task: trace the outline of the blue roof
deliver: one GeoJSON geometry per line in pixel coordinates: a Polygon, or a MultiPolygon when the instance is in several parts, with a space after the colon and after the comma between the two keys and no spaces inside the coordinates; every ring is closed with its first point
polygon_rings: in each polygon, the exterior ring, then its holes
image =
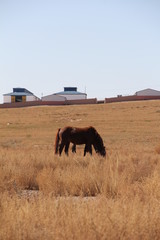
{"type": "Polygon", "coordinates": [[[32,94],[34,94],[25,88],[13,88],[13,92],[21,92],[22,93],[23,92],[32,94]]]}
{"type": "Polygon", "coordinates": [[[77,92],[77,87],[64,87],[64,91],[62,91],[54,94],[57,95],[88,95],[85,93],[77,92]]]}
{"type": "Polygon", "coordinates": [[[33,96],[34,94],[28,90],[24,88],[13,88],[13,92],[6,94],[2,94],[5,96],[33,96]]]}
{"type": "Polygon", "coordinates": [[[33,96],[33,94],[32,93],[22,92],[11,92],[13,93],[3,94],[3,96],[33,96]]]}
{"type": "Polygon", "coordinates": [[[61,92],[55,93],[55,95],[88,95],[85,93],[83,93],[75,91],[63,91],[61,92]]]}

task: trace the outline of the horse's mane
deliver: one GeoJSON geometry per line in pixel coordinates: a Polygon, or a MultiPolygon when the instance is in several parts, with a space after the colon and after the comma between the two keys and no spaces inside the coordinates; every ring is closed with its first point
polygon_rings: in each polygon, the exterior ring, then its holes
{"type": "Polygon", "coordinates": [[[98,144],[102,146],[104,145],[103,142],[103,141],[99,133],[95,130],[95,137],[98,144]]]}

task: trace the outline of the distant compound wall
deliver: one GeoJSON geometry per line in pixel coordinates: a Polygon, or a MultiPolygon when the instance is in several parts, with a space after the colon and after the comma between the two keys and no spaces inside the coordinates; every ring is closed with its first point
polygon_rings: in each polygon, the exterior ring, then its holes
{"type": "Polygon", "coordinates": [[[95,104],[97,103],[97,99],[95,97],[94,99],[90,99],[74,100],[57,101],[38,101],[22,102],[8,103],[0,104],[0,108],[17,108],[24,107],[41,106],[49,106],[66,105],[71,105],[88,104],[95,104]]]}
{"type": "Polygon", "coordinates": [[[105,101],[103,102],[108,103],[117,102],[132,101],[136,101],[149,100],[160,99],[160,96],[141,96],[134,95],[130,96],[123,96],[112,98],[105,98],[105,101]]]}
{"type": "Polygon", "coordinates": [[[71,100],[66,100],[66,104],[69,105],[73,105],[74,103],[74,105],[78,104],[76,105],[83,104],[96,104],[97,103],[97,99],[95,98],[93,99],[85,99],[71,100]]]}
{"type": "Polygon", "coordinates": [[[61,101],[59,102],[55,101],[57,102],[46,101],[42,102],[44,101],[32,101],[28,102],[22,102],[12,103],[8,103],[0,104],[0,108],[14,108],[27,107],[36,106],[51,105],[65,105],[61,101]]]}
{"type": "Polygon", "coordinates": [[[23,107],[42,106],[50,106],[67,105],[71,105],[90,104],[96,104],[111,103],[118,102],[133,101],[152,100],[160,100],[160,96],[139,96],[133,95],[131,96],[122,96],[111,98],[105,98],[105,100],[103,101],[98,101],[97,98],[89,99],[74,100],[56,101],[34,101],[26,102],[8,103],[0,104],[0,108],[16,108],[23,107]]]}

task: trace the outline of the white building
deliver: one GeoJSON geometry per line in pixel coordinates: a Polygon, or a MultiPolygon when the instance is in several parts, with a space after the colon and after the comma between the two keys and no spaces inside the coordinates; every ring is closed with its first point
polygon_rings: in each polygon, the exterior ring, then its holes
{"type": "Polygon", "coordinates": [[[12,93],[4,94],[3,93],[4,103],[7,103],[22,102],[36,101],[41,100],[37,97],[31,92],[24,88],[13,88],[13,92],[12,93]]]}
{"type": "Polygon", "coordinates": [[[57,95],[61,96],[66,97],[67,100],[74,100],[85,99],[87,98],[87,94],[86,93],[82,93],[77,91],[77,87],[64,87],[64,91],[56,93],[56,95],[57,95]]]}
{"type": "Polygon", "coordinates": [[[66,101],[66,98],[65,97],[54,94],[50,94],[52,95],[49,95],[42,97],[42,101],[66,101]]]}
{"type": "Polygon", "coordinates": [[[87,95],[86,93],[82,93],[77,91],[77,87],[64,87],[64,91],[60,92],[50,95],[42,97],[42,101],[59,101],[72,100],[76,100],[87,99],[87,95]]]}
{"type": "Polygon", "coordinates": [[[147,88],[149,89],[146,89],[139,91],[136,92],[135,95],[140,96],[160,96],[160,91],[158,91],[153,89],[147,88]]]}

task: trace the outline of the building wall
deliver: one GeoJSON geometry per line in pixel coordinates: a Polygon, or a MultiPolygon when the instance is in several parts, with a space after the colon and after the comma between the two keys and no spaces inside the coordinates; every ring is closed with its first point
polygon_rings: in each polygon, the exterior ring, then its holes
{"type": "MultiPolygon", "coordinates": [[[[27,102],[40,100],[35,96],[34,95],[32,96],[23,96],[23,97],[22,101],[25,102],[26,101],[27,102]]],[[[15,102],[15,100],[12,100],[16,97],[12,96],[6,96],[8,95],[4,96],[4,101],[2,102],[7,103],[15,102]]]]}
{"type": "Polygon", "coordinates": [[[64,97],[68,100],[75,100],[86,99],[86,95],[80,94],[82,95],[74,94],[76,95],[71,95],[67,94],[69,95],[60,95],[58,96],[63,96],[64,97]]]}
{"type": "Polygon", "coordinates": [[[4,103],[11,103],[11,96],[4,96],[4,103]]]}
{"type": "Polygon", "coordinates": [[[36,96],[32,95],[30,96],[26,96],[26,101],[28,102],[32,101],[36,101],[39,100],[36,96]]]}
{"type": "Polygon", "coordinates": [[[66,99],[67,98],[57,95],[54,94],[50,95],[42,97],[42,101],[65,101],[66,99]]]}

